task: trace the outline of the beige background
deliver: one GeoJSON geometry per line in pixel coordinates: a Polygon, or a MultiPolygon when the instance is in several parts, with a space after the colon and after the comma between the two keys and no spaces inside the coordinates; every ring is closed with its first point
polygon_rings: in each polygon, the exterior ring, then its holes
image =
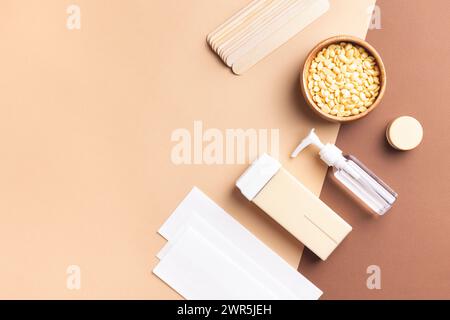
{"type": "Polygon", "coordinates": [[[178,298],[177,294],[150,273],[157,261],[154,255],[165,243],[155,232],[193,185],[198,186],[293,265],[298,266],[301,245],[251,204],[246,202],[232,186],[246,166],[175,166],[170,162],[171,132],[179,127],[192,130],[193,120],[202,120],[206,128],[281,128],[281,159],[289,170],[319,195],[326,169],[311,156],[288,162],[288,154],[313,125],[325,140],[334,141],[339,126],[326,123],[306,111],[298,90],[299,69],[308,50],[320,40],[329,36],[346,33],[364,37],[368,22],[367,7],[373,0],[333,0],[330,12],[242,77],[233,76],[206,46],[205,36],[221,22],[246,4],[248,0],[162,0],[158,1],[80,0],[83,27],[78,31],[66,30],[66,7],[73,2],[59,0],[33,1],[3,0],[0,4],[0,29],[2,58],[0,62],[0,148],[0,250],[2,257],[0,268],[0,298],[178,298]],[[73,264],[81,266],[83,287],[78,291],[66,290],[66,267],[73,264]]]}

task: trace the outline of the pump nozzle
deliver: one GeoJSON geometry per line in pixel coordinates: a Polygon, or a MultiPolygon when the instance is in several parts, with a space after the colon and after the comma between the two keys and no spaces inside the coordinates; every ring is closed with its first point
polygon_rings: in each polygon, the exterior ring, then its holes
{"type": "Polygon", "coordinates": [[[315,129],[312,129],[306,138],[302,140],[302,141],[291,155],[292,159],[293,158],[297,157],[300,152],[307,147],[312,144],[318,147],[320,151],[319,154],[321,159],[329,166],[339,166],[345,164],[345,159],[342,154],[342,151],[334,145],[329,143],[323,144],[315,132],[315,129]]]}
{"type": "Polygon", "coordinates": [[[316,145],[321,151],[325,146],[320,140],[316,133],[314,127],[310,132],[306,138],[304,138],[291,155],[292,159],[293,158],[297,157],[299,153],[307,147],[312,144],[316,145]]]}

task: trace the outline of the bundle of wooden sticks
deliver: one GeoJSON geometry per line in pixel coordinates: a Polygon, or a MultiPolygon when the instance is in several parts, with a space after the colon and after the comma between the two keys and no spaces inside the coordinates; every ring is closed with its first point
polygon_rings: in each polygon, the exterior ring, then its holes
{"type": "Polygon", "coordinates": [[[227,66],[231,67],[235,74],[242,74],[291,38],[326,12],[330,6],[328,0],[253,0],[250,4],[238,12],[207,36],[207,41],[211,47],[227,66]]]}

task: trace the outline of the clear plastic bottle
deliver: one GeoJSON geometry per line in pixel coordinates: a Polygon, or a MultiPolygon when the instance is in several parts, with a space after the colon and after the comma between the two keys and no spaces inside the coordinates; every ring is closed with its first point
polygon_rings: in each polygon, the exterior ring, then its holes
{"type": "Polygon", "coordinates": [[[320,150],[319,154],[321,158],[328,166],[333,167],[334,176],[340,182],[372,210],[379,215],[383,215],[392,207],[398,196],[391,188],[380,179],[357,159],[350,155],[343,155],[341,150],[332,144],[323,144],[312,129],[310,133],[300,144],[292,154],[292,157],[296,157],[303,149],[312,144],[318,147],[320,150]]]}

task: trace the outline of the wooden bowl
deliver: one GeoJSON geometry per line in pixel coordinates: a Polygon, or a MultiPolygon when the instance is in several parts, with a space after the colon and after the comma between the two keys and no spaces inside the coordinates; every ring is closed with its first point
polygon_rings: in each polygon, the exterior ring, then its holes
{"type": "Polygon", "coordinates": [[[343,123],[354,121],[363,117],[364,117],[375,109],[380,103],[385,93],[387,80],[385,66],[378,52],[366,41],[356,37],[344,35],[340,36],[337,36],[324,40],[314,47],[309,54],[306,59],[301,77],[301,82],[300,86],[307,103],[313,111],[323,118],[329,121],[343,123]],[[321,109],[312,98],[312,96],[308,88],[308,77],[311,63],[319,52],[324,48],[332,44],[340,43],[341,42],[346,42],[358,45],[364,48],[368,53],[374,57],[379,68],[380,72],[380,90],[378,96],[371,106],[365,112],[347,117],[342,117],[325,113],[321,109]]]}

